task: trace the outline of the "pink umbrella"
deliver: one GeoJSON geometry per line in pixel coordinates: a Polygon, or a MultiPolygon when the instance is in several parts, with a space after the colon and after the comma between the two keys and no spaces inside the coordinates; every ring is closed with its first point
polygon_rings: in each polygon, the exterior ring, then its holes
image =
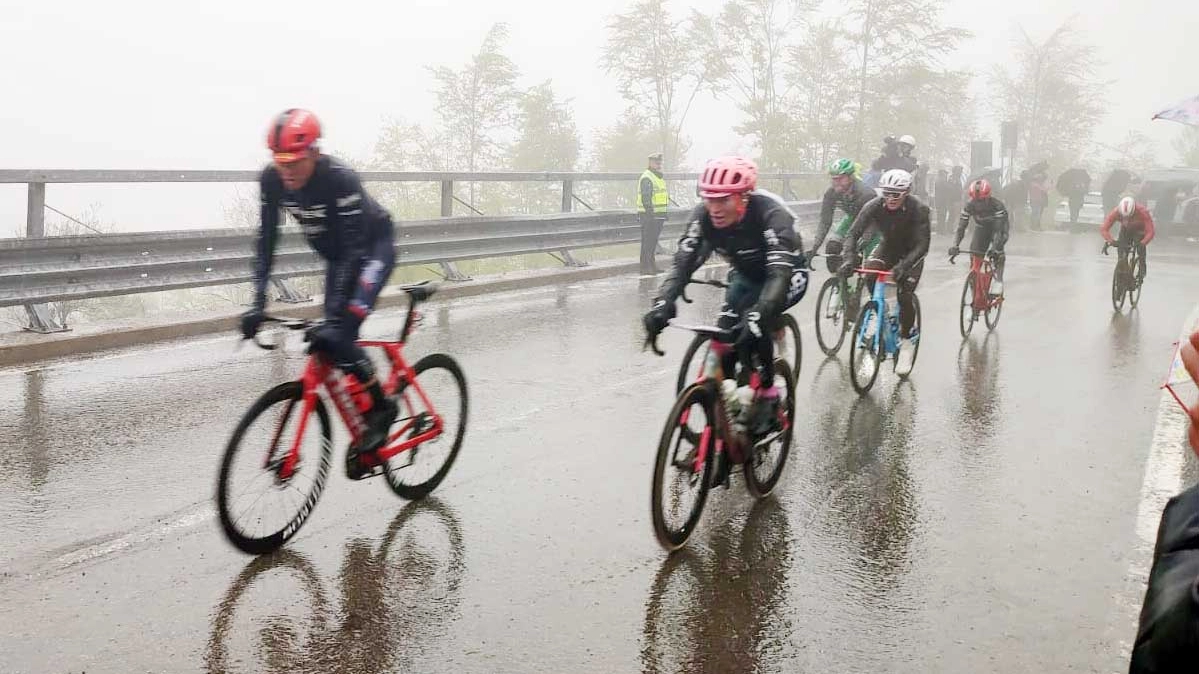
{"type": "Polygon", "coordinates": [[[1192,126],[1199,127],[1199,96],[1195,96],[1159,112],[1154,115],[1152,119],[1162,119],[1176,122],[1192,126]]]}

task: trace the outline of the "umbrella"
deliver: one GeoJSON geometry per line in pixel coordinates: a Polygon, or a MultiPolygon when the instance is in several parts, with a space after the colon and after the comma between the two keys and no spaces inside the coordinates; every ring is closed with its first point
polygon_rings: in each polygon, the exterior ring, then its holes
{"type": "Polygon", "coordinates": [[[1162,119],[1176,122],[1192,126],[1199,127],[1199,95],[1195,97],[1182,101],[1155,114],[1152,119],[1162,119]]]}

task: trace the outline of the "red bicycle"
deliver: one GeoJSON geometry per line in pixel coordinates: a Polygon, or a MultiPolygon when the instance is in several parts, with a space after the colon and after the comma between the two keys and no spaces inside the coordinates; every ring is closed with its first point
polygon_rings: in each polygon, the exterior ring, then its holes
{"type": "MultiPolygon", "coordinates": [[[[219,473],[217,499],[221,525],[230,542],[245,553],[260,554],[278,549],[297,532],[310,515],[324,488],[331,462],[332,426],[321,392],[322,388],[348,429],[351,442],[357,442],[366,428],[363,413],[372,405],[363,385],[334,367],[323,354],[311,353],[301,378],[281,384],[264,393],[244,415],[228,443],[219,473]],[[234,484],[234,461],[248,455],[255,474],[245,485],[234,484]],[[273,520],[263,501],[282,501],[283,519],[273,520]],[[256,497],[246,494],[254,486],[265,487],[256,497]],[[276,419],[265,419],[271,409],[277,410],[276,419]],[[314,418],[319,430],[310,429],[314,418]],[[244,513],[237,507],[248,502],[244,513]]],[[[397,397],[398,414],[385,445],[376,452],[359,457],[366,472],[355,480],[384,474],[392,490],[403,499],[416,500],[428,495],[445,478],[462,445],[468,410],[467,386],[462,370],[455,360],[446,354],[429,354],[410,366],[402,354],[407,340],[421,320],[417,305],[433,296],[438,286],[426,282],[401,287],[410,297],[409,309],[398,341],[358,341],[364,348],[381,350],[391,366],[382,387],[386,395],[397,397]],[[425,389],[441,377],[449,384],[433,390],[457,392],[457,405],[443,404],[438,411],[425,389]],[[439,460],[436,449],[448,449],[439,460]]],[[[272,322],[291,330],[306,330],[315,323],[301,319],[268,318],[272,322]]],[[[278,347],[254,339],[255,345],[270,350],[278,347]]]]}
{"type": "MultiPolygon", "coordinates": [[[[990,258],[982,252],[963,250],[962,253],[971,254],[971,268],[967,276],[962,290],[959,320],[960,331],[963,338],[967,338],[981,313],[989,330],[993,330],[998,324],[1002,310],[1004,299],[1003,295],[992,295],[989,290],[994,277],[994,267],[990,258]]],[[[956,264],[954,255],[949,258],[952,265],[956,264]]]]}

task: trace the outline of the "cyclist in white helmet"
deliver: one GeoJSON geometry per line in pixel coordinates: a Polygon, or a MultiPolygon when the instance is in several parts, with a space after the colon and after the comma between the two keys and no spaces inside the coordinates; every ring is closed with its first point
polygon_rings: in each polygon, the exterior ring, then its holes
{"type": "Polygon", "coordinates": [[[1140,259],[1137,275],[1137,284],[1142,283],[1147,274],[1146,247],[1155,236],[1155,225],[1149,210],[1143,205],[1138,203],[1130,196],[1122,199],[1106,218],[1101,227],[1101,234],[1105,240],[1104,253],[1107,254],[1108,246],[1117,245],[1120,260],[1126,260],[1129,250],[1136,244],[1140,259]],[[1111,236],[1111,228],[1117,221],[1121,224],[1118,242],[1111,236]]]}
{"type": "MultiPolygon", "coordinates": [[[[872,225],[882,236],[882,241],[864,264],[866,268],[892,271],[892,279],[897,285],[901,340],[900,349],[895,371],[902,376],[910,373],[914,360],[913,330],[915,319],[914,294],[923,270],[924,259],[929,249],[931,232],[929,207],[911,193],[912,175],[900,169],[892,169],[882,175],[879,185],[882,195],[872,200],[862,208],[850,229],[845,245],[845,252],[856,251],[859,240],[872,225]]],[[[855,259],[848,259],[839,271],[847,276],[860,263],[855,259]]],[[[874,279],[867,279],[872,291],[874,279]]]]}

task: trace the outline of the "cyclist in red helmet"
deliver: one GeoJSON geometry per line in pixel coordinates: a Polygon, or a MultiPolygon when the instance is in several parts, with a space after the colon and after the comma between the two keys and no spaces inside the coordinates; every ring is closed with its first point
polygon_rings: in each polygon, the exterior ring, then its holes
{"type": "Polygon", "coordinates": [[[309,332],[308,338],[314,350],[329,354],[338,367],[364,383],[374,406],[365,414],[368,427],[360,443],[347,452],[347,472],[353,477],[360,474],[357,458],[361,453],[375,451],[383,444],[397,412],[396,403],[384,396],[370,359],[356,343],[361,323],[366,319],[395,264],[393,222],[388,212],[366,193],[357,174],[338,159],[321,153],[316,143],[322,134],[319,122],[310,111],[290,108],[279,115],[268,130],[267,145],[274,159],[260,174],[261,227],[258,234],[253,278],[254,296],[251,309],[242,315],[241,328],[246,339],[254,336],[264,319],[265,295],[279,234],[280,210],[288,212],[299,224],[310,246],[326,261],[324,321],[309,332]]]}
{"type": "Polygon", "coordinates": [[[968,189],[968,200],[961,213],[953,244],[948,251],[950,258],[960,253],[959,245],[972,216],[977,223],[969,250],[984,252],[993,260],[994,278],[989,291],[993,295],[1001,295],[1003,291],[1002,286],[1005,256],[1004,249],[1009,236],[1010,223],[1007,210],[1002,201],[992,195],[992,188],[989,182],[981,178],[971,183],[968,189]]]}
{"type": "Polygon", "coordinates": [[[1103,251],[1106,256],[1111,245],[1117,245],[1120,260],[1126,260],[1129,250],[1134,245],[1138,246],[1140,262],[1137,277],[1138,287],[1147,275],[1147,246],[1155,236],[1155,224],[1149,211],[1144,205],[1137,203],[1132,196],[1122,198],[1106,218],[1101,227],[1101,234],[1106,241],[1103,251]],[[1118,243],[1111,235],[1111,228],[1117,221],[1121,224],[1118,243]]]}
{"type": "MultiPolygon", "coordinates": [[[[741,323],[745,324],[735,343],[740,353],[757,355],[760,375],[754,401],[742,420],[751,434],[760,435],[770,432],[777,421],[779,393],[774,384],[772,335],[781,314],[800,300],[807,290],[808,271],[793,213],[778,196],[756,189],[758,168],[751,160],[729,156],[708,161],[697,188],[704,202],[695,208],[680,242],[671,267],[649,312],[644,317],[645,329],[651,338],[661,332],[675,313],[675,302],[691,276],[713,251],[730,262],[729,286],[717,325],[729,331],[741,323]]],[[[732,374],[738,355],[725,344],[712,345],[721,354],[723,371],[732,374]]]]}

